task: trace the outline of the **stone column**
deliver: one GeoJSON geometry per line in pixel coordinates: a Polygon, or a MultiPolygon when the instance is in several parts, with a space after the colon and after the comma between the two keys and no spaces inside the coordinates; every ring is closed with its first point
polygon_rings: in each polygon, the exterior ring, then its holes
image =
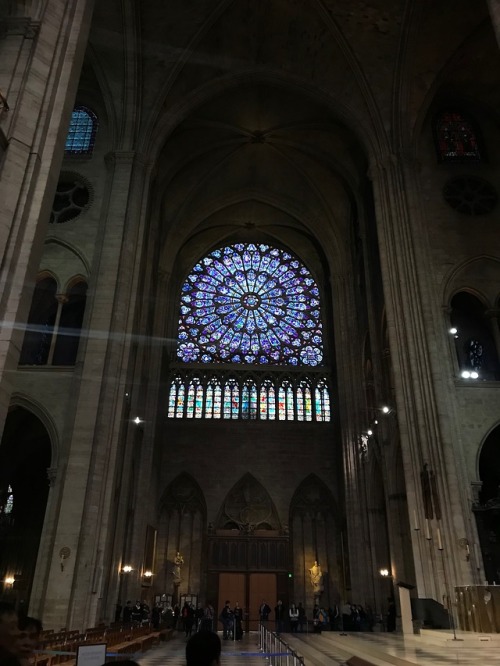
{"type": "MultiPolygon", "coordinates": [[[[460,440],[456,425],[456,406],[451,365],[448,361],[445,327],[431,281],[430,250],[423,222],[425,217],[421,207],[418,165],[400,156],[391,155],[372,170],[381,265],[389,336],[398,397],[397,410],[410,517],[415,509],[420,526],[424,525],[424,514],[420,475],[424,462],[435,472],[443,513],[440,526],[447,553],[453,552],[445,561],[452,588],[457,581],[474,583],[473,571],[457,556],[457,536],[472,539],[472,523],[467,514],[470,510],[464,489],[467,477],[461,452],[457,452],[460,440]]],[[[412,531],[412,543],[418,596],[437,598],[437,590],[443,590],[443,573],[433,564],[435,557],[431,556],[421,532],[412,531]]]]}
{"type": "Polygon", "coordinates": [[[102,591],[107,584],[105,562],[115,535],[115,523],[128,508],[126,501],[115,503],[115,482],[120,449],[127,432],[132,430],[126,407],[127,388],[133,371],[135,319],[140,297],[143,241],[145,233],[145,194],[148,190],[150,170],[134,152],[109,154],[107,161],[107,190],[109,194],[103,210],[91,281],[92,298],[88,300],[89,315],[87,319],[89,335],[85,342],[84,366],[75,371],[72,412],[68,415],[65,439],[68,448],[65,452],[66,466],[53,546],[45,554],[45,562],[40,564],[40,578],[47,576],[46,590],[39,602],[40,611],[48,627],[66,626],[80,628],[94,624],[100,618],[102,591]],[[62,573],[58,564],[57,555],[64,546],[72,550],[62,573]]]}
{"type": "Polygon", "coordinates": [[[493,26],[497,40],[500,46],[500,0],[487,0],[487,2],[493,26]]]}
{"type": "Polygon", "coordinates": [[[12,391],[11,379],[17,366],[32,292],[24,286],[32,283],[38,267],[63,153],[63,147],[87,41],[94,0],[47,0],[39,23],[27,17],[13,17],[7,20],[6,32],[0,39],[0,76],[9,83],[3,92],[11,108],[0,116],[0,128],[8,140],[8,146],[0,166],[0,266],[0,315],[2,322],[2,334],[0,340],[0,430],[4,423],[12,391]]]}

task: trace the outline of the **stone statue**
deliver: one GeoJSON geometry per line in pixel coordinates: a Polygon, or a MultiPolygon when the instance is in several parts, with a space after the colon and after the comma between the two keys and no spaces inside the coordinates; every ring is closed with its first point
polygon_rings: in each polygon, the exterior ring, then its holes
{"type": "Polygon", "coordinates": [[[178,551],[174,559],[174,566],[172,572],[172,573],[174,577],[174,582],[180,582],[181,578],[181,567],[184,563],[184,561],[183,557],[180,553],[179,551],[178,551]]]}
{"type": "Polygon", "coordinates": [[[315,595],[318,595],[322,593],[324,589],[323,580],[323,574],[321,570],[321,567],[316,560],[313,566],[309,569],[310,573],[311,584],[313,588],[315,595]]]}

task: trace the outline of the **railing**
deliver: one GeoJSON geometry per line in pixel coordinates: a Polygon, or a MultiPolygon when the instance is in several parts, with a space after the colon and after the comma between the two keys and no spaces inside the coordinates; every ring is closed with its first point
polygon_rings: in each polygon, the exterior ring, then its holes
{"type": "Polygon", "coordinates": [[[304,658],[295,652],[287,643],[261,623],[259,629],[259,645],[260,649],[266,656],[269,660],[269,664],[273,666],[305,666],[304,658]]]}

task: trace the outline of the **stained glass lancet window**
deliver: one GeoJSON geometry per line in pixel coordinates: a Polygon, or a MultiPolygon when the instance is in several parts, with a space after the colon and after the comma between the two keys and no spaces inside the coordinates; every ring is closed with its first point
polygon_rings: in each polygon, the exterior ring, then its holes
{"type": "Polygon", "coordinates": [[[328,389],[325,382],[322,379],[317,385],[315,389],[315,408],[316,420],[321,421],[330,421],[330,401],[328,389]]]}
{"type": "Polygon", "coordinates": [[[257,388],[254,382],[247,380],[243,386],[242,395],[242,418],[247,419],[257,419],[257,388]]]}
{"type": "Polygon", "coordinates": [[[3,513],[7,515],[12,513],[14,504],[14,499],[13,490],[11,486],[9,484],[7,491],[7,493],[4,506],[3,507],[3,513]]]}
{"type": "Polygon", "coordinates": [[[307,378],[291,378],[278,375],[274,377],[264,376],[256,379],[246,378],[241,384],[235,376],[226,377],[223,370],[220,378],[211,372],[207,377],[188,370],[187,373],[177,372],[171,380],[168,407],[168,417],[194,419],[200,418],[215,419],[229,419],[331,422],[330,394],[327,379],[324,375],[311,373],[307,378]]]}
{"type": "Polygon", "coordinates": [[[269,245],[241,243],[215,250],[196,264],[182,286],[181,305],[178,333],[177,357],[184,362],[286,365],[315,367],[323,364],[323,334],[321,320],[319,290],[309,270],[292,254],[269,245]]]}
{"type": "Polygon", "coordinates": [[[473,121],[460,112],[454,111],[447,111],[439,113],[435,121],[435,126],[436,144],[439,160],[443,162],[451,162],[480,161],[481,157],[478,136],[478,132],[473,121]]]}
{"type": "Polygon", "coordinates": [[[97,117],[94,112],[84,106],[76,106],[73,110],[65,145],[65,154],[76,155],[91,155],[93,151],[98,124],[97,117]]]}

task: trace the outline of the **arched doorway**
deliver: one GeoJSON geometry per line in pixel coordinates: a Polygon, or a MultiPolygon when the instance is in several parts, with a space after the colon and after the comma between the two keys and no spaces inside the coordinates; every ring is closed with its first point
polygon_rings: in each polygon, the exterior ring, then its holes
{"type": "Polygon", "coordinates": [[[33,581],[41,533],[44,521],[49,489],[47,471],[51,463],[51,443],[49,435],[43,423],[30,411],[22,407],[14,407],[8,414],[0,447],[0,574],[2,597],[16,603],[20,610],[27,609],[33,581]],[[6,579],[14,580],[10,583],[5,583],[6,579]]]}
{"type": "Polygon", "coordinates": [[[272,608],[279,597],[286,603],[288,596],[287,571],[289,566],[288,549],[288,536],[282,528],[276,508],[267,489],[251,474],[247,472],[230,490],[220,508],[215,524],[210,527],[208,549],[208,596],[216,600],[219,614],[226,600],[230,600],[232,608],[237,601],[244,610],[245,631],[258,629],[259,607],[264,599],[272,608]]]}
{"type": "Polygon", "coordinates": [[[479,501],[475,503],[474,508],[476,516],[478,532],[482,553],[486,579],[491,584],[500,580],[500,425],[493,429],[484,442],[479,457],[479,475],[482,485],[479,495],[479,501]]]}

